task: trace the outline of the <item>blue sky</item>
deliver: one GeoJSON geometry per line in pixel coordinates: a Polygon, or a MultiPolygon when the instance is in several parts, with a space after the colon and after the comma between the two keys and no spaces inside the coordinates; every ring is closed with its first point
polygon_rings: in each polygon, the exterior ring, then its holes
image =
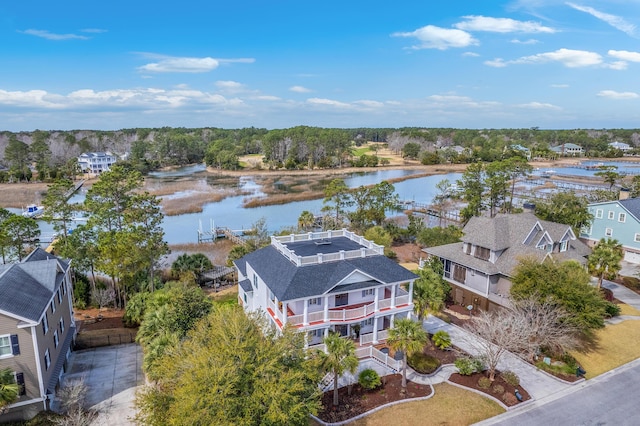
{"type": "Polygon", "coordinates": [[[586,128],[640,128],[640,0],[416,1],[244,1],[153,1],[22,0],[0,3],[0,130],[68,129],[115,129],[135,127],[264,127],[270,129],[304,125],[328,127],[426,127],[491,128],[538,127],[545,129],[586,128]]]}

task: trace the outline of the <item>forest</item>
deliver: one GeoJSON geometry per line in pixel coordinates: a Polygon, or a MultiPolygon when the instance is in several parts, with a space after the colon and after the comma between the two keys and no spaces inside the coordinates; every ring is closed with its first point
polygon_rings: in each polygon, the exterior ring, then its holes
{"type": "Polygon", "coordinates": [[[423,164],[489,162],[513,156],[514,147],[527,148],[533,157],[554,158],[558,156],[549,148],[568,143],[580,145],[588,157],[621,157],[623,152],[609,147],[609,143],[616,141],[629,144],[633,149],[632,153],[637,153],[640,146],[640,129],[566,130],[512,129],[392,128],[361,128],[345,129],[298,126],[293,128],[268,130],[261,128],[226,129],[212,128],[143,128],[108,131],[81,130],[67,131],[0,132],[0,182],[30,181],[36,171],[39,180],[46,181],[73,176],[76,172],[76,158],[83,152],[108,151],[129,162],[142,173],[159,168],[204,162],[209,166],[221,169],[234,170],[242,168],[241,157],[248,155],[262,156],[264,166],[273,169],[338,168],[348,166],[373,166],[386,163],[377,157],[375,149],[371,156],[354,155],[359,146],[368,142],[384,143],[394,152],[409,158],[420,160],[423,164]]]}

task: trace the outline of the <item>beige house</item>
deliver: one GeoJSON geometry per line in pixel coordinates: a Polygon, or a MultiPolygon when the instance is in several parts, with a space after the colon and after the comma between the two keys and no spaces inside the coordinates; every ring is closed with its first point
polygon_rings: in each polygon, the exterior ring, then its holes
{"type": "Polygon", "coordinates": [[[21,389],[19,399],[10,406],[7,413],[0,416],[0,422],[27,419],[48,408],[58,386],[59,380],[64,372],[76,331],[72,308],[72,286],[70,276],[70,263],[48,253],[41,249],[37,249],[20,263],[0,265],[0,369],[9,368],[14,371],[17,382],[21,389]]]}

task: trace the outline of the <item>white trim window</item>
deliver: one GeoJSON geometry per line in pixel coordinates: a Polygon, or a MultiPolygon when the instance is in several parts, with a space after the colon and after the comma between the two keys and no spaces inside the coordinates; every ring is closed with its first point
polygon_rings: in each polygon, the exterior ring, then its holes
{"type": "Polygon", "coordinates": [[[11,340],[11,336],[9,335],[2,335],[4,336],[0,336],[0,358],[1,358],[13,355],[12,348],[11,340]]]}
{"type": "Polygon", "coordinates": [[[560,243],[559,251],[562,252],[563,252],[567,251],[568,245],[568,241],[565,240],[560,243]]]}
{"type": "Polygon", "coordinates": [[[635,233],[634,238],[634,242],[640,242],[640,233],[635,233]]]}
{"type": "Polygon", "coordinates": [[[370,295],[374,295],[375,293],[375,289],[364,289],[366,290],[362,290],[362,296],[363,298],[370,295]]]}
{"type": "Polygon", "coordinates": [[[601,209],[596,209],[596,211],[595,218],[599,219],[603,218],[603,210],[601,209]]]}
{"type": "Polygon", "coordinates": [[[361,327],[372,326],[373,324],[373,318],[367,318],[361,322],[361,327]]]}
{"type": "Polygon", "coordinates": [[[314,329],[316,330],[311,330],[308,332],[310,338],[317,337],[323,337],[324,335],[324,330],[322,329],[314,329]]]}
{"type": "Polygon", "coordinates": [[[55,300],[53,298],[50,303],[51,313],[54,314],[56,310],[55,304],[55,300]]]}
{"type": "Polygon", "coordinates": [[[308,299],[308,304],[309,306],[316,305],[322,305],[322,298],[320,297],[315,297],[317,298],[312,298],[308,299]]]}
{"type": "Polygon", "coordinates": [[[61,317],[59,321],[59,324],[60,334],[63,334],[65,330],[64,317],[61,317]]]}
{"type": "Polygon", "coordinates": [[[47,315],[45,311],[45,314],[42,321],[43,330],[43,334],[47,334],[49,328],[47,315]]]}
{"type": "Polygon", "coordinates": [[[54,347],[57,348],[59,344],[58,330],[55,330],[53,336],[54,343],[54,347]]]}
{"type": "Polygon", "coordinates": [[[253,277],[253,285],[255,289],[258,289],[258,278],[256,274],[254,274],[253,277]]]}
{"type": "Polygon", "coordinates": [[[613,229],[611,228],[605,228],[605,236],[608,237],[612,237],[613,235],[613,229]]]}
{"type": "Polygon", "coordinates": [[[613,220],[615,217],[615,212],[613,211],[608,211],[608,218],[609,220],[613,220]]]}
{"type": "Polygon", "coordinates": [[[60,288],[59,288],[57,292],[57,297],[59,305],[60,304],[62,303],[62,296],[60,288]]]}
{"type": "Polygon", "coordinates": [[[626,213],[622,212],[620,212],[618,216],[618,221],[624,223],[626,220],[626,213]]]}
{"type": "Polygon", "coordinates": [[[45,368],[47,371],[51,364],[51,359],[49,349],[45,350],[44,359],[45,368]]]}

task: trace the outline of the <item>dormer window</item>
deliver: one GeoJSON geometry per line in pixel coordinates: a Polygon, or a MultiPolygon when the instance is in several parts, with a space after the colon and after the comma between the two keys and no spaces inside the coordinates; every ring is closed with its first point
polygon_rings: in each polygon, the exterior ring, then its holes
{"type": "Polygon", "coordinates": [[[564,252],[567,251],[568,247],[568,241],[565,240],[560,243],[560,247],[559,248],[560,252],[564,252]]]}
{"type": "Polygon", "coordinates": [[[474,257],[478,258],[482,260],[489,260],[491,251],[488,248],[476,246],[475,249],[474,253],[474,257]]]}

